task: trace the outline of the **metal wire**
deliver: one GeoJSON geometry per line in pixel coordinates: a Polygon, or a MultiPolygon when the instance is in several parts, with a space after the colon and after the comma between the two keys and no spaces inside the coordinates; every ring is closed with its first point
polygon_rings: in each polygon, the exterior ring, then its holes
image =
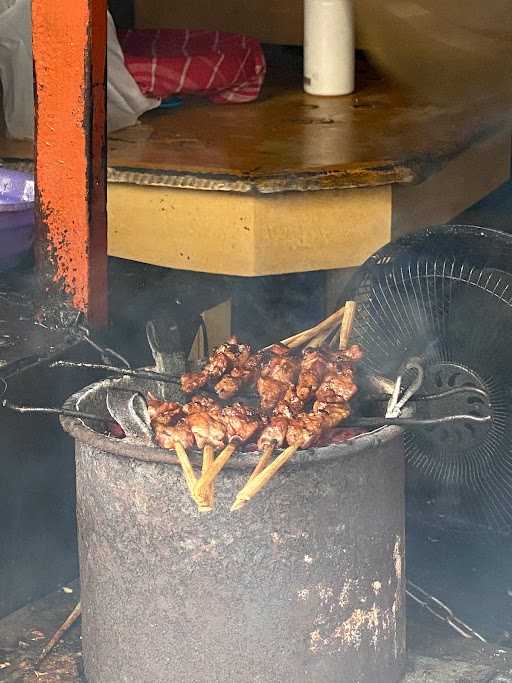
{"type": "Polygon", "coordinates": [[[51,368],[68,368],[91,369],[100,370],[124,376],[128,376],[141,379],[148,379],[167,383],[180,385],[180,380],[172,376],[154,371],[136,370],[103,364],[82,362],[66,361],[61,360],[53,362],[48,366],[51,368]]]}
{"type": "Polygon", "coordinates": [[[103,417],[88,413],[60,408],[27,406],[19,405],[10,402],[4,399],[0,402],[0,406],[19,413],[42,414],[49,414],[61,416],[77,417],[77,418],[106,423],[108,422],[108,418],[103,417]]]}
{"type": "Polygon", "coordinates": [[[410,580],[407,580],[406,594],[421,607],[425,609],[437,619],[446,623],[463,637],[467,639],[477,639],[484,643],[488,642],[484,637],[455,615],[453,611],[444,602],[432,595],[410,580]]]}

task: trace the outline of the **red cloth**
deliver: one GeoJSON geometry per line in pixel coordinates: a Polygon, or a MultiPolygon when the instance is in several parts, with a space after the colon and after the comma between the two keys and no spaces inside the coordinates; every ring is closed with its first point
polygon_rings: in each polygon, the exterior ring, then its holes
{"type": "Polygon", "coordinates": [[[264,79],[266,68],[263,52],[257,40],[242,35],[202,30],[174,29],[119,30],[118,35],[127,68],[145,95],[164,99],[175,94],[205,94],[212,101],[218,103],[248,102],[257,98],[264,79]]]}

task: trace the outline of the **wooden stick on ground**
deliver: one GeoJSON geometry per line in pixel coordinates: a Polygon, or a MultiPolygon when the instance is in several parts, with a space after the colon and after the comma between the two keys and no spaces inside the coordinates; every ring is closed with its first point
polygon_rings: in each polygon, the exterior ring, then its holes
{"type": "Polygon", "coordinates": [[[262,450],[260,458],[249,478],[248,482],[252,480],[262,472],[266,468],[270,461],[272,457],[273,452],[275,448],[275,442],[268,443],[270,444],[265,444],[262,450]]]}
{"type": "Polygon", "coordinates": [[[73,610],[64,622],[50,639],[35,662],[34,667],[36,669],[50,653],[69,629],[77,620],[81,615],[81,604],[79,601],[73,610]]]}
{"type": "Polygon", "coordinates": [[[344,311],[344,306],[336,311],[327,318],[319,323],[315,326],[309,329],[282,340],[281,343],[292,348],[296,348],[302,346],[321,333],[332,329],[335,325],[341,321],[344,311]]]}
{"type": "MultiPolygon", "coordinates": [[[[214,461],[214,450],[213,446],[209,444],[205,444],[203,450],[202,469],[201,473],[203,476],[214,461]]],[[[205,489],[204,500],[205,505],[199,505],[199,511],[209,511],[213,509],[214,495],[214,484],[212,483],[205,489]]]]}
{"type": "Polygon", "coordinates": [[[347,349],[349,340],[351,334],[357,307],[357,303],[354,301],[346,301],[340,329],[339,349],[343,350],[347,349]]]}
{"type": "Polygon", "coordinates": [[[276,459],[253,479],[248,482],[238,494],[231,508],[231,511],[238,510],[249,502],[270,480],[279,470],[298,450],[298,446],[294,445],[287,448],[275,458],[276,459]]]}
{"type": "Polygon", "coordinates": [[[213,485],[214,480],[237,449],[240,441],[231,441],[219,454],[205,472],[201,474],[201,476],[194,489],[194,495],[199,499],[204,499],[210,485],[213,485]]]}

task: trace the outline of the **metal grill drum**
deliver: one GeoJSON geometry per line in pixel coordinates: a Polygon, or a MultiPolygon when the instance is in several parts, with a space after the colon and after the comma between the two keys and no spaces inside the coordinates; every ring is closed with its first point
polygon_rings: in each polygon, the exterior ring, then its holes
{"type": "MultiPolygon", "coordinates": [[[[335,683],[398,683],[402,676],[405,650],[404,572],[404,471],[400,429],[391,426],[344,443],[298,453],[262,494],[237,514],[228,509],[258,458],[254,453],[235,457],[221,473],[216,486],[216,506],[213,514],[198,513],[190,499],[174,456],[166,451],[104,436],[75,418],[62,418],[63,427],[76,439],[77,499],[83,619],[83,650],[88,683],[211,683],[282,682],[335,683]]],[[[151,389],[124,379],[97,383],[70,398],[65,407],[106,415],[105,396],[108,387],[151,389]]]]}

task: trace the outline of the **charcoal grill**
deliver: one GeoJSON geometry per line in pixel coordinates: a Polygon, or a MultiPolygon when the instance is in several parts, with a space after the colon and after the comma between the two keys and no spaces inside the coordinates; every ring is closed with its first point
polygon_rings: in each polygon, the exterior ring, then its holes
{"type": "MultiPolygon", "coordinates": [[[[226,466],[217,480],[215,512],[206,515],[198,512],[186,489],[176,458],[168,451],[130,439],[114,439],[98,432],[98,423],[64,416],[61,424],[76,439],[77,503],[82,594],[84,663],[89,683],[132,681],[148,683],[229,681],[233,683],[287,681],[393,683],[401,679],[405,644],[403,562],[404,516],[404,470],[399,427],[387,427],[334,446],[302,451],[242,513],[232,514],[228,509],[258,460],[258,454],[244,452],[226,466]]],[[[106,409],[107,394],[118,391],[147,393],[158,389],[157,382],[125,378],[97,383],[70,398],[64,408],[110,417],[106,409]]],[[[192,462],[200,469],[201,458],[191,455],[192,462]]]]}

